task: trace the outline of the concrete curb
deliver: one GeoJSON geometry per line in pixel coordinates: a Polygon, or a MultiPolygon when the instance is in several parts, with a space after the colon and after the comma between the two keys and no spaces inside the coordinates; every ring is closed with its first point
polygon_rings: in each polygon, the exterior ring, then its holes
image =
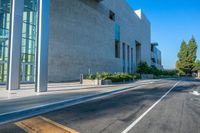
{"type": "Polygon", "coordinates": [[[80,97],[81,98],[70,99],[58,102],[47,104],[26,109],[16,111],[0,114],[0,125],[15,121],[21,120],[22,119],[32,117],[41,114],[60,109],[83,103],[97,99],[99,99],[105,97],[110,96],[123,92],[138,88],[143,86],[147,84],[142,84],[137,86],[120,89],[108,92],[106,92],[98,94],[91,95],[80,97]]]}

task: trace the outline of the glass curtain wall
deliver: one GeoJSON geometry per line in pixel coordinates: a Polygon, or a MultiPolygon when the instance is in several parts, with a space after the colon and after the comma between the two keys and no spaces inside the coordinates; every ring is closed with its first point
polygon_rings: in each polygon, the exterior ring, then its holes
{"type": "Polygon", "coordinates": [[[24,5],[23,24],[22,38],[21,61],[21,81],[24,82],[34,82],[34,73],[35,65],[34,67],[35,61],[35,54],[36,46],[35,48],[36,40],[36,27],[37,19],[36,21],[37,13],[37,0],[24,0],[24,5]]]}
{"type": "MultiPolygon", "coordinates": [[[[20,77],[22,82],[34,82],[35,68],[35,63],[36,35],[37,27],[36,29],[37,17],[37,0],[24,0],[24,4],[23,23],[22,35],[21,54],[21,66],[20,77]]],[[[7,73],[8,53],[9,34],[10,26],[10,22],[11,0],[0,0],[0,83],[5,83],[7,79],[7,73]]]]}
{"type": "Polygon", "coordinates": [[[0,83],[5,82],[6,82],[7,78],[7,70],[8,54],[8,50],[9,36],[10,20],[10,14],[11,4],[10,0],[0,0],[0,83]]]}

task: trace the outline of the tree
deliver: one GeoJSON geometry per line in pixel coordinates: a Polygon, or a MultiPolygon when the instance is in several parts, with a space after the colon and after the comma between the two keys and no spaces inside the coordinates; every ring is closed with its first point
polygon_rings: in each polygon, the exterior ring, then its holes
{"type": "Polygon", "coordinates": [[[197,57],[197,45],[196,41],[194,37],[193,36],[189,42],[188,47],[188,65],[189,71],[188,69],[190,75],[191,73],[192,75],[193,70],[195,66],[195,62],[197,57]]]}
{"type": "Polygon", "coordinates": [[[195,64],[194,65],[193,71],[196,72],[200,71],[200,60],[196,60],[195,64]]]}
{"type": "Polygon", "coordinates": [[[183,40],[181,44],[180,50],[178,54],[178,59],[176,63],[176,67],[179,72],[180,75],[185,75],[187,73],[188,63],[187,65],[188,60],[187,62],[188,58],[188,47],[185,41],[183,40]]]}
{"type": "Polygon", "coordinates": [[[189,44],[185,44],[187,43],[184,41],[182,42],[179,53],[178,54],[178,59],[176,63],[176,67],[179,73],[179,75],[192,75],[193,70],[194,70],[196,58],[197,58],[197,45],[196,41],[194,37],[192,37],[189,42],[189,44]]]}

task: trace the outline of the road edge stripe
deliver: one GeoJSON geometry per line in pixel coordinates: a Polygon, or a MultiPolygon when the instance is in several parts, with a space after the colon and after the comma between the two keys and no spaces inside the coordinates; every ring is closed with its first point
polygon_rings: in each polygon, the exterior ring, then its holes
{"type": "Polygon", "coordinates": [[[173,90],[181,81],[179,81],[175,84],[174,84],[172,88],[170,89],[157,101],[148,109],[139,117],[133,122],[123,131],[120,133],[127,133],[138,123],[152,110],[155,106],[159,103],[173,90]]]}

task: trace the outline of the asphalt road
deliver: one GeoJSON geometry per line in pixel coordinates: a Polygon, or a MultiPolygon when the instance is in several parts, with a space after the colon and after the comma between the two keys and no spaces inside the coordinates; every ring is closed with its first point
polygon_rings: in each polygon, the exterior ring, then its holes
{"type": "MultiPolygon", "coordinates": [[[[129,128],[128,133],[200,133],[200,96],[194,95],[190,93],[195,90],[200,92],[200,81],[188,79],[182,79],[181,83],[177,80],[162,80],[159,82],[143,86],[135,90],[132,90],[104,98],[82,104],[59,110],[40,115],[55,122],[71,128],[82,133],[125,133],[126,129],[129,128]]],[[[24,133],[24,131],[13,123],[7,123],[9,124],[0,125],[0,133],[24,133]]]]}

